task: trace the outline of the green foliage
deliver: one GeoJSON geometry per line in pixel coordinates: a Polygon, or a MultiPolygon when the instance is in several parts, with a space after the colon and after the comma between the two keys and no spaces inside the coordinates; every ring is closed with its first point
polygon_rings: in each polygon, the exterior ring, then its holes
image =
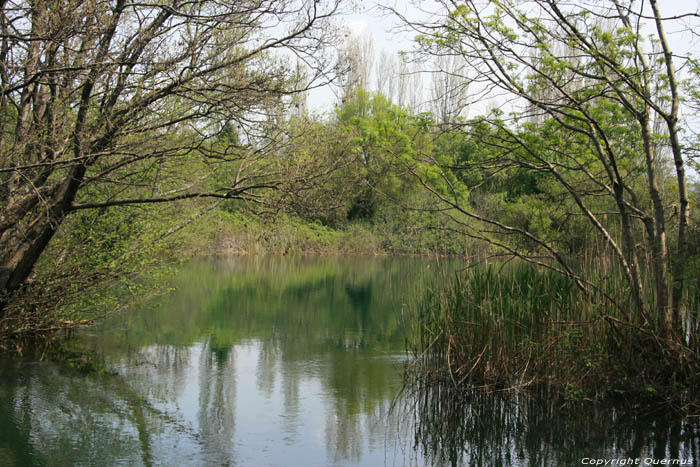
{"type": "MultiPolygon", "coordinates": [[[[289,133],[296,135],[276,162],[282,171],[290,175],[290,180],[271,200],[290,216],[276,216],[270,235],[257,236],[263,240],[255,251],[321,251],[423,253],[435,252],[457,254],[463,254],[468,246],[452,221],[434,210],[434,202],[421,185],[419,178],[440,192],[451,195],[457,192],[464,196],[462,185],[451,170],[444,170],[429,161],[434,154],[431,116],[424,114],[414,115],[407,110],[393,104],[383,96],[358,89],[350,99],[336,109],[334,119],[323,121],[307,117],[289,119],[289,133]],[[319,223],[333,229],[336,240],[305,242],[304,230],[319,223]],[[312,166],[325,174],[302,187],[293,182],[294,176],[312,166]],[[283,227],[284,219],[300,221],[289,229],[283,227]]],[[[437,157],[446,162],[453,156],[443,150],[437,157]]]]}
{"type": "Polygon", "coordinates": [[[49,254],[43,256],[37,266],[31,282],[10,305],[2,325],[13,332],[7,336],[30,334],[65,327],[81,327],[120,309],[127,303],[143,299],[163,286],[159,281],[171,273],[178,257],[172,253],[173,239],[164,237],[170,226],[169,221],[174,212],[168,209],[114,210],[86,211],[73,216],[65,222],[49,249],[49,254]],[[143,281],[147,276],[151,282],[143,281]]]}
{"type": "Polygon", "coordinates": [[[348,212],[348,220],[359,218],[370,219],[389,202],[396,201],[407,192],[416,191],[416,183],[410,173],[415,168],[418,155],[429,150],[429,132],[423,121],[417,118],[380,95],[371,95],[359,88],[355,97],[337,109],[336,113],[339,127],[348,141],[348,151],[353,157],[354,164],[349,169],[359,177],[356,181],[358,191],[348,212]]]}
{"type": "MultiPolygon", "coordinates": [[[[699,394],[686,390],[698,382],[697,361],[681,349],[674,358],[652,343],[654,336],[639,328],[624,326],[625,311],[612,306],[595,292],[585,293],[577,287],[572,279],[528,264],[495,264],[472,268],[441,287],[426,294],[424,301],[414,308],[414,339],[412,349],[417,358],[417,371],[436,384],[447,384],[465,392],[470,388],[507,389],[538,389],[549,398],[572,402],[623,398],[628,401],[677,404],[691,410],[697,406],[699,394]]],[[[594,263],[586,266],[600,290],[618,290],[617,300],[623,301],[624,281],[614,269],[602,270],[594,263]]]]}

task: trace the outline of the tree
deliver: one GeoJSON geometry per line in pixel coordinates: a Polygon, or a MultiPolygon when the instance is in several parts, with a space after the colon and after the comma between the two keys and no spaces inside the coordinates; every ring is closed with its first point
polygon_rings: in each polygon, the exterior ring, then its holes
{"type": "Polygon", "coordinates": [[[0,113],[0,293],[0,307],[4,310],[13,293],[24,287],[37,261],[68,216],[78,211],[203,197],[254,200],[256,191],[276,186],[283,175],[272,171],[262,157],[273,149],[276,140],[275,115],[282,114],[286,96],[301,92],[289,79],[293,56],[304,62],[314,72],[305,83],[316,83],[331,68],[324,46],[334,39],[329,18],[338,8],[339,0],[247,0],[232,2],[179,0],[134,2],[123,0],[1,0],[0,5],[0,113]],[[225,146],[216,141],[217,133],[223,130],[236,135],[225,146]]]}
{"type": "Polygon", "coordinates": [[[464,116],[468,107],[468,89],[469,81],[466,77],[466,65],[461,56],[442,55],[436,58],[435,68],[432,72],[431,89],[432,99],[430,105],[437,121],[442,124],[446,124],[456,122],[458,118],[464,116]]]}
{"type": "Polygon", "coordinates": [[[354,161],[353,175],[356,179],[358,191],[348,214],[348,218],[365,218],[370,219],[375,215],[379,199],[397,199],[407,195],[407,187],[413,180],[408,178],[405,166],[411,164],[419,147],[427,145],[425,125],[421,126],[419,120],[401,108],[392,104],[386,97],[380,94],[372,95],[362,89],[357,89],[355,97],[336,110],[339,124],[345,131],[349,140],[347,151],[354,161]]]}
{"type": "Polygon", "coordinates": [[[398,58],[398,64],[396,94],[395,100],[397,105],[402,106],[406,105],[408,94],[409,81],[411,77],[409,73],[409,68],[404,55],[400,54],[398,58]]]}
{"type": "Polygon", "coordinates": [[[358,89],[363,89],[368,90],[370,85],[371,73],[374,62],[374,40],[371,33],[354,33],[347,36],[343,45],[339,52],[338,63],[338,73],[340,77],[341,95],[341,101],[346,101],[354,98],[358,89]]]}
{"type": "MultiPolygon", "coordinates": [[[[438,56],[463,56],[473,83],[479,83],[481,95],[497,93],[509,101],[513,112],[507,117],[501,112],[465,127],[481,144],[487,154],[462,165],[442,166],[445,171],[482,170],[516,170],[536,173],[565,196],[578,215],[586,219],[618,262],[628,283],[633,304],[628,315],[629,321],[677,343],[687,341],[682,326],[683,296],[689,250],[690,207],[686,176],[687,159],[681,138],[685,122],[681,110],[683,95],[677,71],[688,59],[672,51],[665,31],[679,20],[697,22],[695,11],[666,18],[661,12],[657,1],[615,1],[599,4],[542,0],[524,3],[511,0],[453,2],[440,0],[444,15],[433,23],[403,20],[420,34],[417,41],[424,52],[438,56]],[[545,116],[534,120],[527,116],[534,108],[545,116]],[[651,47],[643,43],[646,34],[651,36],[651,47]],[[603,199],[609,201],[603,210],[598,209],[603,199]],[[649,295],[645,280],[654,285],[649,295]]],[[[550,240],[528,226],[511,225],[458,199],[433,190],[443,202],[487,226],[475,234],[536,263],[543,253],[556,261],[559,270],[576,278],[581,286],[586,287],[586,275],[550,240]],[[537,253],[529,254],[509,241],[515,233],[537,247],[537,253]]]]}
{"type": "Polygon", "coordinates": [[[396,63],[396,58],[392,55],[383,50],[381,51],[376,68],[376,88],[377,92],[383,95],[390,100],[394,100],[396,92],[396,79],[398,75],[396,63]]]}
{"type": "Polygon", "coordinates": [[[288,122],[289,132],[295,135],[281,151],[276,159],[281,171],[289,175],[276,191],[269,194],[276,198],[268,204],[281,208],[302,219],[320,222],[335,227],[342,225],[347,219],[348,207],[355,195],[361,177],[356,168],[357,156],[351,153],[352,144],[346,133],[333,122],[320,122],[308,117],[292,119],[288,122]]]}
{"type": "Polygon", "coordinates": [[[413,65],[405,76],[407,76],[407,84],[408,90],[405,101],[408,107],[415,114],[421,113],[423,106],[423,88],[422,71],[419,63],[413,63],[413,65]]]}

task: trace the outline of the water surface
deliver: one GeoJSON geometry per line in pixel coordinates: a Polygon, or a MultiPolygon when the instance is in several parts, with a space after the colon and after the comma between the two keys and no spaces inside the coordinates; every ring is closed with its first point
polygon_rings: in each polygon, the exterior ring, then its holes
{"type": "Polygon", "coordinates": [[[447,389],[411,386],[399,397],[406,362],[406,314],[412,301],[419,299],[431,284],[442,281],[459,263],[408,258],[233,258],[196,260],[183,269],[171,286],[173,290],[154,301],[135,304],[132,310],[70,341],[76,353],[69,360],[80,369],[83,359],[100,371],[83,371],[45,359],[0,360],[0,466],[122,465],[127,466],[393,466],[418,465],[513,466],[593,465],[584,462],[617,459],[619,465],[695,465],[700,457],[700,438],[695,422],[677,420],[667,413],[641,413],[591,405],[576,412],[523,394],[451,394],[447,389]]]}
{"type": "Polygon", "coordinates": [[[141,306],[80,338],[82,347],[104,357],[107,373],[86,375],[49,362],[7,361],[2,363],[0,464],[31,465],[404,465],[411,462],[410,435],[391,410],[402,381],[406,335],[401,317],[406,307],[443,269],[440,262],[406,258],[307,259],[237,257],[194,261],[178,275],[171,292],[149,307],[141,306]]]}

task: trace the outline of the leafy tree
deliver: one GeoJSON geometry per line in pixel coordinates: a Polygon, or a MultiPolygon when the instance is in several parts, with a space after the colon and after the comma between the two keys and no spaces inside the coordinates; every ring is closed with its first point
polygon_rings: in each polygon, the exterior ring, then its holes
{"type": "Polygon", "coordinates": [[[275,159],[280,171],[289,175],[271,196],[275,199],[269,203],[306,220],[317,221],[333,227],[341,227],[345,224],[351,204],[360,183],[360,175],[355,169],[356,158],[351,150],[351,144],[345,132],[332,122],[321,121],[313,118],[292,118],[287,124],[291,137],[275,159]]]}
{"type": "MultiPolygon", "coordinates": [[[[420,33],[418,43],[426,54],[463,56],[469,64],[467,77],[481,86],[481,94],[496,93],[510,100],[514,113],[507,115],[497,111],[464,127],[484,153],[457,170],[476,170],[483,178],[505,172],[514,183],[507,196],[519,199],[518,213],[525,211],[528,222],[519,223],[483,210],[431,188],[443,203],[482,224],[472,233],[526,259],[555,268],[577,279],[580,286],[586,287],[586,278],[549,234],[555,226],[551,221],[534,215],[544,209],[542,193],[560,199],[565,213],[586,219],[606,249],[618,262],[628,283],[633,304],[626,317],[634,323],[679,343],[687,342],[682,327],[684,268],[688,261],[690,206],[686,175],[687,161],[680,136],[686,123],[680,110],[684,97],[677,71],[688,60],[672,52],[665,32],[675,19],[663,17],[657,1],[617,1],[594,5],[540,0],[524,3],[509,0],[456,2],[439,0],[445,14],[432,23],[404,20],[420,33]],[[510,240],[518,235],[537,250],[530,253],[510,240]],[[557,267],[539,260],[543,254],[556,261],[557,267]],[[644,280],[652,282],[653,296],[648,295],[644,280]],[[652,34],[650,45],[645,45],[643,34],[652,34]],[[642,276],[647,267],[652,271],[646,279],[642,276]]],[[[445,181],[454,168],[437,162],[445,181]]],[[[682,18],[697,19],[692,12],[682,18]]],[[[475,176],[469,174],[462,176],[465,181],[475,176]]]]}
{"type": "Polygon", "coordinates": [[[255,191],[277,186],[283,176],[262,161],[279,140],[274,118],[283,111],[283,96],[300,91],[290,77],[289,57],[298,56],[317,73],[306,81],[312,83],[330,68],[324,45],[334,39],[329,20],[338,7],[337,0],[247,1],[227,2],[170,0],[166,2],[55,0],[9,0],[0,2],[0,114],[0,255],[0,308],[4,310],[13,293],[23,288],[53,237],[73,212],[117,206],[168,202],[191,198],[242,199],[255,200],[255,191]],[[214,137],[223,128],[229,131],[234,124],[238,140],[222,146],[214,137]]]}
{"type": "Polygon", "coordinates": [[[349,150],[356,162],[354,169],[359,176],[358,190],[348,213],[349,218],[373,218],[380,202],[388,200],[399,200],[415,182],[411,179],[408,168],[416,164],[420,152],[429,148],[428,125],[424,121],[392,103],[380,94],[371,94],[359,88],[355,98],[347,102],[337,110],[338,125],[344,129],[349,140],[349,150]]]}

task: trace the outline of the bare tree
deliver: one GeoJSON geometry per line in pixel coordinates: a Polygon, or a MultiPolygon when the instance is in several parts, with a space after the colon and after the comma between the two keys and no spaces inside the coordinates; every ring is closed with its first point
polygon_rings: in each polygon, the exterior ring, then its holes
{"type": "Polygon", "coordinates": [[[308,90],[311,84],[309,81],[308,70],[301,61],[297,59],[295,69],[292,77],[293,83],[293,93],[291,97],[291,101],[290,110],[292,114],[300,117],[307,115],[307,106],[308,90]]]}
{"type": "Polygon", "coordinates": [[[405,57],[401,55],[398,62],[399,63],[397,72],[398,74],[397,80],[396,95],[396,101],[397,105],[401,106],[405,105],[407,100],[410,77],[409,68],[405,57]]]}
{"type": "Polygon", "coordinates": [[[338,64],[338,73],[340,76],[341,96],[341,100],[345,101],[353,97],[355,91],[359,88],[369,90],[372,69],[374,62],[374,41],[373,36],[369,33],[360,33],[356,34],[348,34],[342,47],[339,51],[338,64]]]}
{"type": "Polygon", "coordinates": [[[469,79],[466,74],[466,64],[462,55],[441,55],[435,58],[435,67],[431,72],[432,76],[431,85],[431,107],[437,121],[443,124],[455,122],[460,117],[465,115],[469,105],[468,98],[469,79]]]}
{"type": "Polygon", "coordinates": [[[418,113],[422,111],[423,105],[423,85],[422,72],[420,64],[416,62],[414,62],[412,67],[409,68],[407,82],[407,96],[406,98],[407,104],[413,113],[418,113]]]}
{"type": "Polygon", "coordinates": [[[382,51],[379,56],[377,65],[376,66],[376,90],[390,100],[394,99],[397,78],[398,74],[396,67],[396,60],[394,56],[383,50],[382,51]]]}
{"type": "Polygon", "coordinates": [[[331,68],[324,46],[333,38],[328,29],[339,0],[243,0],[234,2],[177,0],[133,2],[122,0],[1,0],[0,7],[0,213],[0,302],[3,308],[11,294],[23,286],[39,258],[67,216],[79,210],[148,203],[160,203],[189,198],[254,199],[256,190],[274,187],[280,174],[270,173],[261,156],[272,147],[275,139],[272,114],[280,112],[283,96],[300,91],[288,82],[291,57],[296,57],[314,72],[307,83],[314,83],[331,68]],[[212,143],[221,129],[235,127],[236,142],[224,145],[212,143]],[[199,160],[206,170],[195,174],[187,172],[186,160],[199,160]],[[212,183],[213,178],[221,179],[221,164],[229,164],[227,181],[212,183]]]}

